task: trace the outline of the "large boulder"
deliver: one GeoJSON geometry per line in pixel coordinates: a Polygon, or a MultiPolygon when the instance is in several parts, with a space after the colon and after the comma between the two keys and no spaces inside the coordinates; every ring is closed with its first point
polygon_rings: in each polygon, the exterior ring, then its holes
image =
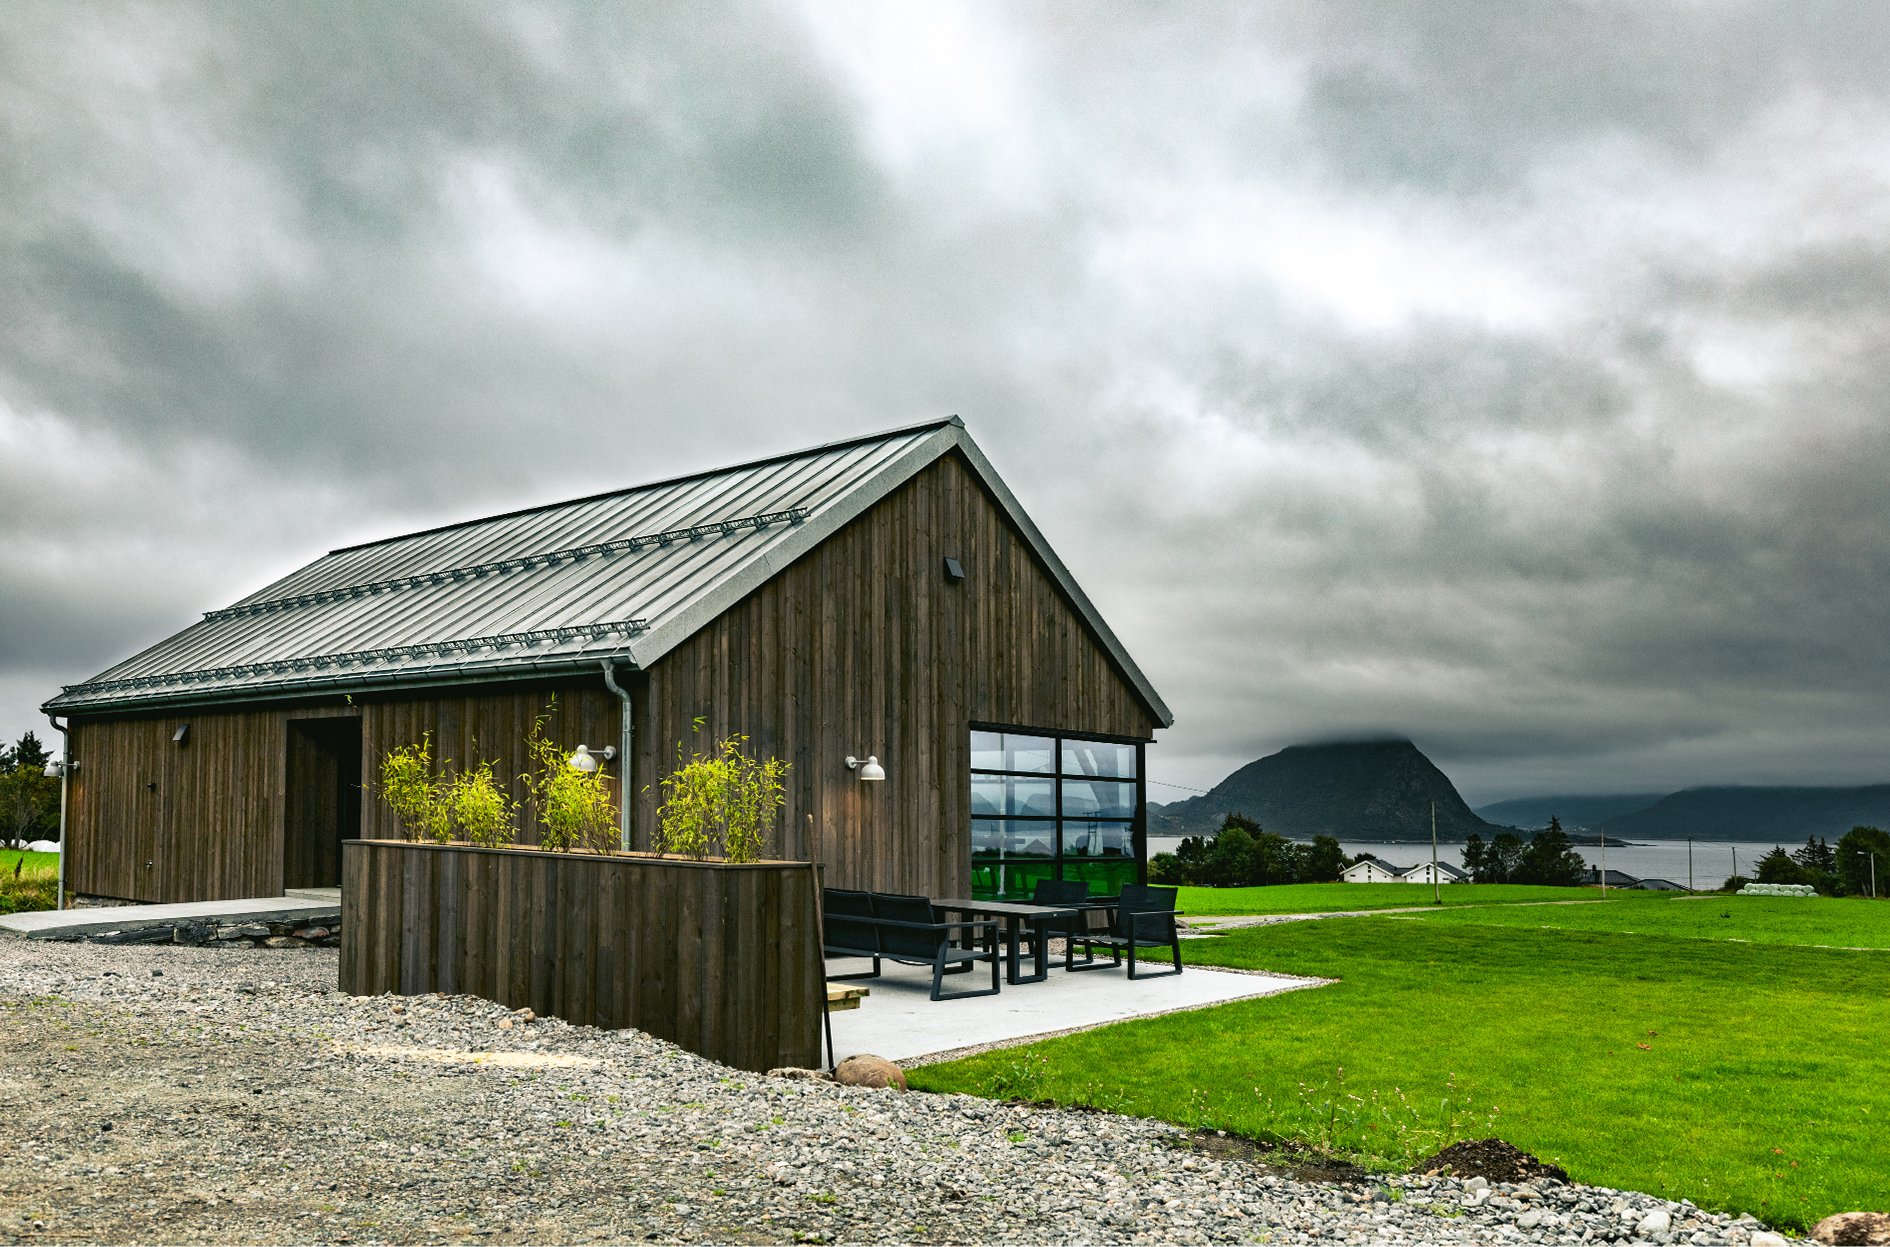
{"type": "Polygon", "coordinates": [[[1890,1214],[1875,1212],[1855,1211],[1836,1214],[1824,1218],[1812,1230],[1811,1239],[1838,1247],[1890,1247],[1890,1214]]]}
{"type": "Polygon", "coordinates": [[[870,1055],[855,1055],[841,1062],[835,1070],[835,1080],[841,1085],[866,1087],[878,1089],[894,1087],[902,1091],[908,1090],[905,1074],[899,1066],[881,1057],[870,1055]]]}

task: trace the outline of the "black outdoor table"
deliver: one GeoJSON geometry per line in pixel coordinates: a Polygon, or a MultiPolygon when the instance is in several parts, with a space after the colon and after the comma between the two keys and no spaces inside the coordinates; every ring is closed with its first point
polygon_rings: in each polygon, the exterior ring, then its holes
{"type": "Polygon", "coordinates": [[[1020,947],[1023,922],[1029,919],[1073,918],[1081,911],[1075,907],[1042,905],[1025,903],[948,898],[931,901],[935,908],[971,916],[1003,919],[1006,948],[1006,982],[1010,984],[1043,981],[1048,977],[1048,938],[1039,938],[1036,942],[1036,971],[1028,976],[1022,975],[1020,947]]]}

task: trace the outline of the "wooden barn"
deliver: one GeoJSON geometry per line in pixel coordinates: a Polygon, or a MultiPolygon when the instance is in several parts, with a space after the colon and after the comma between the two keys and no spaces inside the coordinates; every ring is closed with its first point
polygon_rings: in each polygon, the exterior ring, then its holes
{"type": "MultiPolygon", "coordinates": [[[[685,753],[734,732],[793,766],[775,856],[823,861],[829,885],[943,895],[1020,896],[1046,876],[1089,879],[1098,893],[1144,878],[1144,748],[1172,716],[957,418],[678,478],[338,549],[60,695],[43,707],[66,735],[68,894],[152,902],[258,897],[339,884],[341,841],[400,835],[373,782],[380,758],[430,732],[436,759],[495,761],[498,777],[523,796],[524,741],[540,714],[560,746],[618,753],[605,764],[629,799],[619,811],[625,846],[646,849],[661,776],[685,753]]],[[[528,805],[521,840],[536,839],[528,805]]]]}

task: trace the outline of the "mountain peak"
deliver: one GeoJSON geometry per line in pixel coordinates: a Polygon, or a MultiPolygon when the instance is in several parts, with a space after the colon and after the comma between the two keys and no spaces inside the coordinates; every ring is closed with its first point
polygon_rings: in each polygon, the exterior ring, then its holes
{"type": "Polygon", "coordinates": [[[1447,777],[1409,739],[1380,737],[1293,745],[1241,767],[1207,794],[1150,811],[1150,834],[1207,834],[1218,828],[1227,812],[1240,812],[1258,821],[1267,830],[1301,840],[1320,833],[1351,840],[1428,840],[1433,801],[1440,839],[1459,840],[1472,831],[1489,836],[1498,830],[1474,815],[1447,777]]]}

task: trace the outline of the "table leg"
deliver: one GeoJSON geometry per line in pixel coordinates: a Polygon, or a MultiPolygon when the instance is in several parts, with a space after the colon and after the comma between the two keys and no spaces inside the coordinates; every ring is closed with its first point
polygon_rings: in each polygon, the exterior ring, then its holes
{"type": "Polygon", "coordinates": [[[1021,920],[1017,915],[1008,915],[1005,920],[1007,969],[1007,982],[1012,985],[1017,985],[1021,980],[1020,948],[1021,920]]]}

